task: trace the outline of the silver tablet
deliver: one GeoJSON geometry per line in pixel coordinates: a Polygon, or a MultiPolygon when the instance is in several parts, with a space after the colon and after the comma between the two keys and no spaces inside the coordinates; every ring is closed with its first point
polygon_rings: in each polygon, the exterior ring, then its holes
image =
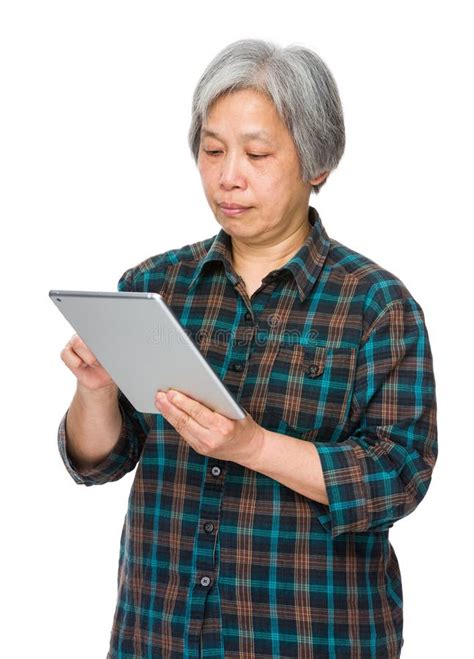
{"type": "Polygon", "coordinates": [[[123,393],[137,410],[144,413],[159,413],[154,403],[157,390],[175,389],[181,391],[215,411],[233,419],[243,419],[245,414],[223,382],[218,377],[180,323],[174,313],[159,294],[143,292],[105,292],[52,290],[48,294],[56,306],[93,353],[123,393]]]}

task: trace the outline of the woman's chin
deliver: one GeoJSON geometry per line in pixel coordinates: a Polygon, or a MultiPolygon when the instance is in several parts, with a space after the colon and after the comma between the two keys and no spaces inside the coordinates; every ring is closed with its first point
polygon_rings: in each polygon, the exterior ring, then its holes
{"type": "Polygon", "coordinates": [[[226,233],[233,237],[248,237],[252,236],[255,232],[255,227],[250,226],[245,224],[241,221],[240,222],[236,219],[230,219],[226,218],[223,221],[219,220],[219,223],[226,233]]]}

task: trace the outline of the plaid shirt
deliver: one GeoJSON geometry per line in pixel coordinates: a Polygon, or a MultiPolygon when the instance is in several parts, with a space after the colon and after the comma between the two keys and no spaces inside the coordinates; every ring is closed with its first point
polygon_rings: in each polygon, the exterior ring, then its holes
{"type": "Polygon", "coordinates": [[[119,390],[123,426],[116,448],[101,464],[79,474],[67,453],[64,414],[58,436],[60,453],[73,480],[88,486],[117,480],[137,466],[120,543],[117,603],[110,642],[109,659],[206,657],[276,658],[399,657],[403,642],[402,587],[398,562],[389,538],[389,529],[396,521],[412,512],[427,492],[437,453],[436,404],[432,357],[422,309],[398,278],[361,254],[328,237],[317,211],[310,206],[308,216],[313,230],[295,256],[263,279],[261,287],[249,299],[244,283],[232,267],[230,237],[222,230],[214,237],[155,256],[124,272],[118,290],[160,292],[219,376],[242,406],[265,428],[313,443],[320,454],[329,505],[314,501],[264,475],[234,463],[197,454],[162,416],[138,413],[119,390]]]}

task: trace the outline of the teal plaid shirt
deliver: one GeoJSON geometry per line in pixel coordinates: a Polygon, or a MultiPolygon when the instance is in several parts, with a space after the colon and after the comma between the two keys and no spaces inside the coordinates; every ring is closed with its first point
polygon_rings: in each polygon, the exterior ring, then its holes
{"type": "Polygon", "coordinates": [[[154,256],[123,273],[118,290],[160,292],[219,376],[242,406],[264,427],[314,444],[321,459],[329,505],[316,502],[256,471],[196,453],[161,415],[139,414],[119,390],[123,426],[116,448],[102,463],[80,474],[67,452],[64,414],[58,436],[60,453],[74,481],[88,486],[117,480],[137,466],[120,543],[117,604],[110,639],[109,659],[206,657],[231,658],[399,658],[403,640],[402,583],[397,559],[388,534],[392,524],[412,512],[427,492],[437,454],[436,405],[432,359],[423,311],[401,281],[371,260],[328,237],[315,208],[309,207],[308,219],[313,229],[300,250],[283,267],[269,273],[251,299],[232,265],[230,237],[222,230],[214,237],[154,256]]]}

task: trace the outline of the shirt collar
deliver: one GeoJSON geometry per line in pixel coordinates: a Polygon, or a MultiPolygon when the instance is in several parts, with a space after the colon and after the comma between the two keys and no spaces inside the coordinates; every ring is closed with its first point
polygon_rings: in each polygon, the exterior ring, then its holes
{"type": "MultiPolygon", "coordinates": [[[[304,243],[298,251],[285,265],[270,274],[274,276],[287,269],[293,274],[298,290],[301,302],[303,302],[316,282],[326,258],[330,245],[330,241],[316,209],[309,205],[308,210],[308,220],[312,228],[304,243]]],[[[221,228],[212,243],[207,254],[198,264],[194,275],[188,289],[193,287],[203,271],[211,263],[222,262],[228,276],[233,284],[237,283],[238,277],[232,265],[231,237],[221,228]]]]}

